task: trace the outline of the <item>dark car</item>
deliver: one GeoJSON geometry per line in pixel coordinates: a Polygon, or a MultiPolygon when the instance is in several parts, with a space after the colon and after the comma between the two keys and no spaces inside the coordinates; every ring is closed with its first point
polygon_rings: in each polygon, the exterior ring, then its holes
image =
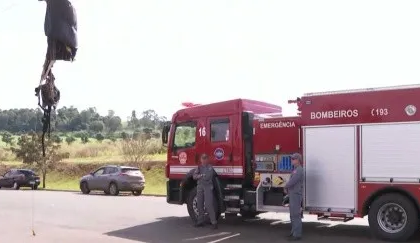
{"type": "Polygon", "coordinates": [[[35,190],[39,188],[38,187],[40,183],[40,178],[34,171],[26,169],[12,169],[8,171],[2,176],[0,176],[0,188],[12,188],[16,190],[19,190],[19,188],[24,187],[29,187],[35,190]]]}
{"type": "Polygon", "coordinates": [[[120,191],[129,191],[133,193],[133,195],[137,196],[141,195],[145,187],[145,179],[143,174],[138,168],[126,166],[119,166],[109,165],[100,168],[93,172],[89,174],[82,177],[80,181],[80,188],[83,194],[89,194],[90,191],[97,190],[104,191],[105,194],[118,195],[120,191]]]}

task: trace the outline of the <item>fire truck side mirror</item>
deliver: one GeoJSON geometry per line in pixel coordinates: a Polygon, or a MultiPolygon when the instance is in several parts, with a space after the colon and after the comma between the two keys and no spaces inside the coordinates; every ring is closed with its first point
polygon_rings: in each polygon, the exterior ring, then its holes
{"type": "Polygon", "coordinates": [[[162,135],[161,133],[162,139],[162,144],[163,146],[167,146],[168,142],[168,140],[170,129],[170,123],[168,122],[166,122],[163,127],[162,130],[162,135]]]}

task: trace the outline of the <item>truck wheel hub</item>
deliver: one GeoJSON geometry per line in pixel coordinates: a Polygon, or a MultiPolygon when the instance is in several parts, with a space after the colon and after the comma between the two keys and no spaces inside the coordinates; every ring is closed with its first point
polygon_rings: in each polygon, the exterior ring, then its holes
{"type": "Polygon", "coordinates": [[[405,227],[407,223],[407,216],[406,212],[400,205],[393,203],[387,203],[380,208],[378,212],[377,218],[380,228],[384,231],[392,234],[397,233],[403,230],[405,227]]]}

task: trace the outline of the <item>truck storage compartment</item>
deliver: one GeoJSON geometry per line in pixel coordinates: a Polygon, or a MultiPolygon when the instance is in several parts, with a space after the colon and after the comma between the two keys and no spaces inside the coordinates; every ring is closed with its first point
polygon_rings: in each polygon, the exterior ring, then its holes
{"type": "Polygon", "coordinates": [[[420,164],[417,158],[419,154],[420,144],[420,123],[381,124],[363,125],[361,129],[362,151],[362,165],[361,172],[362,180],[376,182],[420,182],[420,164]]]}
{"type": "Polygon", "coordinates": [[[356,199],[357,182],[356,175],[357,171],[356,146],[356,126],[331,126],[329,127],[308,127],[304,128],[304,167],[305,171],[304,204],[307,210],[321,211],[348,212],[354,212],[356,208],[356,199]]]}
{"type": "Polygon", "coordinates": [[[282,206],[283,204],[284,197],[283,188],[271,188],[271,189],[264,192],[263,197],[263,203],[264,205],[275,206],[282,206]]]}

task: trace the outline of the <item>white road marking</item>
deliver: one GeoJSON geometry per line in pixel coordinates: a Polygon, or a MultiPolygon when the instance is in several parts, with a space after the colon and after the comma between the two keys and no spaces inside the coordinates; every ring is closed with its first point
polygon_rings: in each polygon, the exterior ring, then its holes
{"type": "Polygon", "coordinates": [[[214,237],[228,235],[232,233],[230,232],[220,232],[222,233],[207,235],[199,237],[191,238],[183,240],[184,241],[191,241],[204,239],[214,237]]]}
{"type": "Polygon", "coordinates": [[[232,238],[240,235],[240,233],[236,233],[238,234],[233,235],[218,239],[219,240],[210,241],[212,242],[206,242],[209,243],[215,243],[219,242],[232,238]]]}

